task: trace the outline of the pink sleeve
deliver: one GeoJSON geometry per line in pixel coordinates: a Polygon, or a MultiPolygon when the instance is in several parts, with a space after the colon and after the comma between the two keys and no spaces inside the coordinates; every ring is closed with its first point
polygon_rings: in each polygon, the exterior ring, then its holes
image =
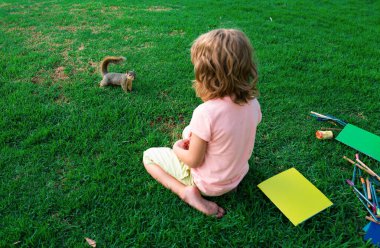
{"type": "Polygon", "coordinates": [[[190,126],[191,132],[195,134],[202,139],[208,143],[211,139],[211,122],[209,117],[204,107],[205,106],[200,105],[194,110],[191,121],[190,122],[190,126]]]}

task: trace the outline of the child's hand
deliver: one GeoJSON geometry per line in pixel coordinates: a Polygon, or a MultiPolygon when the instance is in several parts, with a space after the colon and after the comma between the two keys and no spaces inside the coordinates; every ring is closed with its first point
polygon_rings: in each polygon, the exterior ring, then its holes
{"type": "Polygon", "coordinates": [[[183,149],[188,150],[189,148],[190,142],[190,138],[188,139],[183,140],[183,149]]]}
{"type": "Polygon", "coordinates": [[[188,150],[189,148],[190,143],[190,139],[181,139],[183,140],[178,140],[173,146],[173,150],[177,149],[178,148],[185,149],[183,150],[188,150]]]}

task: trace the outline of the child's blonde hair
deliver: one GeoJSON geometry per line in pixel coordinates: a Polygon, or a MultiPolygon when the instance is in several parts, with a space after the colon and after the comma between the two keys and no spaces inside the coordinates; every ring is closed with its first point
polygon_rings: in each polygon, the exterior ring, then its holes
{"type": "Polygon", "coordinates": [[[258,78],[256,66],[252,59],[253,49],[248,38],[243,32],[233,29],[216,29],[202,35],[195,40],[191,48],[191,60],[194,66],[195,78],[193,86],[197,95],[204,101],[216,98],[220,98],[226,96],[231,96],[234,102],[238,104],[243,104],[258,96],[258,90],[256,84],[258,78]]]}

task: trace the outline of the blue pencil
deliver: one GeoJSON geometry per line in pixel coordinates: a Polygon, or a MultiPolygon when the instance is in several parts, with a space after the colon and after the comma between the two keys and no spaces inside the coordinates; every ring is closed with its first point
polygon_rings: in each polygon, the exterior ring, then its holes
{"type": "Polygon", "coordinates": [[[348,179],[346,179],[346,182],[351,186],[354,191],[355,192],[363,199],[364,199],[373,209],[374,207],[373,203],[369,201],[367,197],[366,197],[354,186],[353,182],[348,179]]]}
{"type": "Polygon", "coordinates": [[[357,170],[357,168],[355,165],[354,167],[352,179],[352,181],[355,185],[356,174],[357,170]]]}
{"type": "Polygon", "coordinates": [[[379,221],[375,214],[373,214],[373,212],[369,209],[367,205],[362,199],[359,194],[355,191],[354,192],[355,194],[360,201],[365,207],[368,212],[374,219],[374,220],[379,221]]]}
{"type": "Polygon", "coordinates": [[[371,187],[372,185],[371,190],[372,188],[373,202],[375,203],[376,207],[376,211],[373,211],[378,215],[380,215],[380,208],[378,198],[376,194],[376,190],[374,185],[372,183],[371,187]]]}
{"type": "Polygon", "coordinates": [[[371,185],[372,187],[371,186],[373,197],[374,195],[373,199],[378,207],[379,205],[378,199],[376,194],[376,190],[373,184],[371,185]]]}

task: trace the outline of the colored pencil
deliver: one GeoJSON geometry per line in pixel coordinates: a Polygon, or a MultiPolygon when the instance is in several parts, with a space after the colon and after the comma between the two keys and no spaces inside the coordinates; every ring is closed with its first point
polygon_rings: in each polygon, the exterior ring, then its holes
{"type": "Polygon", "coordinates": [[[356,191],[354,191],[355,194],[360,201],[365,207],[367,211],[372,217],[375,221],[379,221],[379,220],[373,212],[369,209],[367,205],[362,199],[359,194],[358,195],[356,191]]]}
{"type": "Polygon", "coordinates": [[[346,179],[346,181],[351,187],[354,191],[355,192],[360,195],[362,199],[363,198],[372,208],[374,207],[372,203],[373,202],[371,202],[359,191],[349,179],[346,179]]]}
{"type": "Polygon", "coordinates": [[[377,206],[379,206],[378,198],[377,198],[375,186],[373,184],[371,185],[372,187],[372,192],[373,198],[376,203],[377,206]]]}
{"type": "Polygon", "coordinates": [[[355,166],[368,173],[369,175],[369,172],[363,167],[359,164],[350,159],[345,156],[343,156],[343,158],[355,166]]]}
{"type": "Polygon", "coordinates": [[[368,198],[366,189],[366,185],[365,181],[363,177],[360,177],[360,178],[362,185],[363,192],[366,198],[368,198]]]}
{"type": "Polygon", "coordinates": [[[368,178],[366,178],[366,184],[367,188],[366,186],[367,190],[367,196],[368,200],[372,200],[372,193],[371,184],[368,178]]]}
{"type": "Polygon", "coordinates": [[[380,224],[380,221],[376,221],[376,220],[369,216],[364,217],[368,220],[373,222],[377,224],[380,224]]]}
{"type": "Polygon", "coordinates": [[[356,155],[356,161],[364,168],[365,168],[368,173],[372,176],[376,177],[376,179],[380,181],[380,176],[378,175],[373,171],[365,164],[359,159],[359,155],[357,153],[356,155]]]}
{"type": "Polygon", "coordinates": [[[354,167],[352,178],[352,182],[355,184],[356,175],[357,169],[357,167],[354,167]]]}
{"type": "Polygon", "coordinates": [[[347,123],[333,116],[329,115],[324,115],[311,111],[310,110],[310,115],[315,116],[313,117],[317,117],[317,120],[324,121],[334,121],[332,122],[337,123],[343,126],[346,126],[347,124],[347,123]]]}

